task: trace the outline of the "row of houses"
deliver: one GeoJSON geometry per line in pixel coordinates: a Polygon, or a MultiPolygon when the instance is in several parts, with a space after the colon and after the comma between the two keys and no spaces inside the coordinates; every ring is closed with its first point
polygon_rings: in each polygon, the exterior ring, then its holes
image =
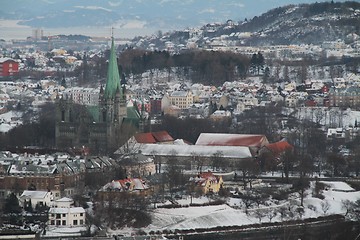
{"type": "Polygon", "coordinates": [[[34,190],[51,191],[54,195],[55,198],[66,196],[71,196],[76,193],[76,190],[84,185],[85,176],[94,172],[99,172],[108,171],[115,164],[113,159],[106,157],[100,157],[96,156],[84,158],[78,158],[74,159],[67,155],[32,155],[26,154],[22,155],[12,154],[8,152],[3,152],[0,156],[0,199],[4,199],[12,192],[20,193],[25,190],[34,190]]]}

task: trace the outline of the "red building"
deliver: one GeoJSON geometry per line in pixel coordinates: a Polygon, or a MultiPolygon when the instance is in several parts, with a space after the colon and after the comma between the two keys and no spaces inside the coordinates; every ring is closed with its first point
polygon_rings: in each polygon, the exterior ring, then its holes
{"type": "Polygon", "coordinates": [[[10,77],[17,74],[19,70],[19,63],[10,58],[0,58],[0,77],[10,77]]]}

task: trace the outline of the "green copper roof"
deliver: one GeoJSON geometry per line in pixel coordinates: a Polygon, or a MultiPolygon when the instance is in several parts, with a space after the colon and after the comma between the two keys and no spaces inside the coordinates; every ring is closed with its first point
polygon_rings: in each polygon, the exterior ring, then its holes
{"type": "Polygon", "coordinates": [[[139,112],[137,108],[137,107],[134,106],[136,105],[129,107],[127,107],[127,118],[136,119],[140,119],[141,117],[139,112]]]}
{"type": "Polygon", "coordinates": [[[118,67],[117,60],[114,43],[114,38],[112,38],[112,42],[111,46],[109,63],[108,65],[107,78],[105,90],[105,95],[104,93],[105,98],[110,99],[111,97],[111,99],[115,98],[115,96],[117,89],[119,89],[121,94],[121,92],[120,77],[118,67]]]}

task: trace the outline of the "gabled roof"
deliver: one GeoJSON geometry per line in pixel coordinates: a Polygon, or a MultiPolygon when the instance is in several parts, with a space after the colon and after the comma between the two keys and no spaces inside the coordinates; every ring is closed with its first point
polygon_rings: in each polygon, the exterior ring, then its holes
{"type": "Polygon", "coordinates": [[[127,191],[145,190],[149,188],[147,184],[140,178],[125,178],[127,179],[115,180],[114,180],[108,183],[104,186],[102,187],[100,191],[110,191],[114,190],[122,192],[127,191]]]}
{"type": "Polygon", "coordinates": [[[286,151],[286,150],[290,150],[294,147],[285,140],[282,140],[274,143],[267,144],[265,147],[275,154],[280,154],[286,151]]]}
{"type": "Polygon", "coordinates": [[[84,208],[80,207],[73,207],[69,208],[50,208],[49,211],[50,214],[65,214],[74,213],[72,214],[77,213],[85,213],[85,212],[84,208]]]}
{"type": "Polygon", "coordinates": [[[157,141],[158,142],[165,142],[174,141],[174,140],[169,134],[167,131],[161,131],[159,132],[154,132],[152,133],[154,137],[157,141]]]}
{"type": "Polygon", "coordinates": [[[0,63],[3,63],[9,61],[14,62],[16,61],[10,58],[4,57],[5,58],[0,58],[0,63]]]}
{"type": "Polygon", "coordinates": [[[221,177],[216,176],[211,172],[206,172],[199,174],[197,177],[189,179],[193,181],[194,181],[196,185],[203,186],[205,186],[206,182],[209,181],[213,184],[218,183],[220,178],[221,177]]]}
{"type": "Polygon", "coordinates": [[[25,190],[20,197],[20,198],[24,198],[39,199],[44,199],[48,193],[47,191],[39,191],[25,190]]]}
{"type": "Polygon", "coordinates": [[[135,134],[135,140],[139,143],[156,143],[156,141],[152,134],[153,133],[139,133],[135,134]]]}
{"type": "Polygon", "coordinates": [[[62,198],[54,201],[57,202],[73,202],[73,199],[65,197],[62,198]]]}
{"type": "Polygon", "coordinates": [[[168,132],[164,131],[160,131],[158,132],[142,133],[138,133],[134,136],[137,143],[159,143],[173,141],[175,140],[170,136],[168,132]]]}
{"type": "Polygon", "coordinates": [[[216,146],[238,146],[257,147],[261,147],[269,143],[265,135],[245,134],[234,134],[212,133],[201,133],[196,142],[195,145],[216,146]]]}

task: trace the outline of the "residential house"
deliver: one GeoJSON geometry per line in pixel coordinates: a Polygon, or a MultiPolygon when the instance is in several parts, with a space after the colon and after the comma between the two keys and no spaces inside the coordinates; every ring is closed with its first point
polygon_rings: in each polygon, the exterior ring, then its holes
{"type": "Polygon", "coordinates": [[[123,167],[124,170],[127,177],[140,177],[149,176],[153,174],[155,174],[155,167],[154,160],[151,156],[146,156],[140,153],[129,153],[131,154],[122,155],[120,159],[118,159],[119,164],[123,167]]]}
{"type": "Polygon", "coordinates": [[[193,103],[193,95],[191,91],[175,91],[171,93],[169,97],[170,97],[170,103],[180,108],[181,109],[188,109],[193,103]]]}
{"type": "Polygon", "coordinates": [[[5,77],[9,77],[13,76],[17,74],[19,70],[19,63],[14,60],[10,58],[0,58],[0,78],[5,77]]]}
{"type": "Polygon", "coordinates": [[[239,93],[236,98],[237,98],[237,102],[242,102],[246,107],[247,108],[251,108],[255,107],[259,105],[259,100],[253,95],[255,94],[249,93],[239,93]]]}
{"type": "Polygon", "coordinates": [[[168,107],[164,107],[164,114],[167,115],[173,116],[175,117],[179,117],[181,115],[182,111],[183,110],[179,107],[174,105],[168,107]]]}
{"type": "Polygon", "coordinates": [[[226,110],[217,110],[209,116],[210,119],[215,120],[222,120],[231,118],[231,112],[226,110]]]}
{"type": "Polygon", "coordinates": [[[289,94],[291,95],[287,95],[285,99],[285,106],[288,107],[293,107],[291,108],[298,106],[298,97],[294,94],[289,94]]]}
{"type": "Polygon", "coordinates": [[[42,207],[46,206],[50,207],[55,197],[53,193],[49,191],[37,191],[26,190],[25,189],[19,198],[19,203],[24,207],[31,203],[32,208],[35,209],[38,205],[38,207],[42,207]]]}
{"type": "Polygon", "coordinates": [[[329,102],[330,106],[345,107],[359,107],[360,105],[360,88],[355,86],[350,86],[352,87],[335,88],[331,88],[329,91],[329,102]]]}
{"type": "Polygon", "coordinates": [[[57,208],[68,208],[72,206],[74,202],[73,199],[65,197],[58,199],[54,201],[53,200],[52,207],[57,208]]]}
{"type": "Polygon", "coordinates": [[[203,194],[214,193],[218,193],[219,191],[223,186],[223,180],[221,176],[216,176],[211,172],[204,172],[206,173],[201,173],[199,174],[195,177],[190,178],[190,187],[192,187],[194,192],[199,192],[203,194]]]}
{"type": "Polygon", "coordinates": [[[80,207],[54,207],[49,209],[48,216],[49,216],[48,225],[53,226],[73,227],[78,226],[83,226],[85,223],[85,212],[84,208],[80,207]]]}
{"type": "Polygon", "coordinates": [[[105,200],[110,199],[114,200],[115,199],[119,199],[119,201],[131,198],[136,202],[129,203],[135,205],[140,203],[135,201],[139,201],[142,197],[147,196],[152,192],[152,188],[150,188],[146,181],[140,178],[125,178],[127,179],[115,180],[108,183],[101,188],[97,193],[98,199],[105,200]]]}

